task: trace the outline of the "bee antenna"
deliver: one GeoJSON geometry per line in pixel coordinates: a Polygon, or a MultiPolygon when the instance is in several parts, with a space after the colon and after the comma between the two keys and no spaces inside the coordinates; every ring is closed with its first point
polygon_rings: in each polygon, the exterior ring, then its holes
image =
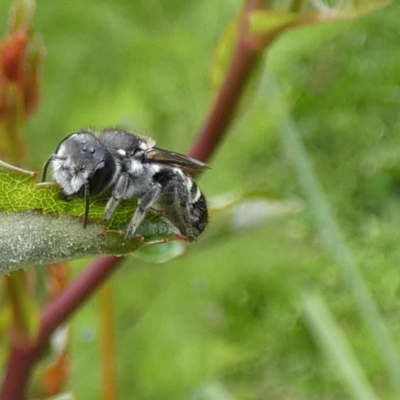
{"type": "Polygon", "coordinates": [[[52,161],[54,157],[53,155],[49,157],[45,163],[42,170],[41,181],[41,182],[45,182],[46,180],[47,173],[48,167],[51,161],[52,161]]]}

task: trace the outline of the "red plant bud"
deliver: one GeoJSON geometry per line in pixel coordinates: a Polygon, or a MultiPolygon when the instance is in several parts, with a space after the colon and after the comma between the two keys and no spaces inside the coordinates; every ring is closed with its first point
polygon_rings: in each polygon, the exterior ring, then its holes
{"type": "Polygon", "coordinates": [[[9,80],[18,81],[22,78],[24,61],[26,48],[28,39],[28,35],[26,31],[21,30],[6,38],[0,45],[0,68],[4,76],[9,80]]]}

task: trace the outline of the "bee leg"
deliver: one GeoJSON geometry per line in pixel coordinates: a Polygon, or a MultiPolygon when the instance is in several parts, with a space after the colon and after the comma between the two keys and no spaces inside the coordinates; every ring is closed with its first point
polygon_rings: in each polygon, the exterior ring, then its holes
{"type": "Polygon", "coordinates": [[[168,183],[163,187],[159,202],[163,210],[165,210],[165,216],[180,232],[187,240],[192,241],[195,239],[190,222],[189,197],[185,182],[179,174],[175,174],[168,183]]]}
{"type": "Polygon", "coordinates": [[[125,239],[127,240],[133,237],[137,229],[140,225],[146,215],[147,211],[158,198],[160,194],[161,190],[161,184],[156,183],[141,197],[136,210],[126,230],[125,239]]]}
{"type": "Polygon", "coordinates": [[[127,173],[122,173],[119,177],[116,183],[112,192],[112,196],[107,203],[104,213],[103,218],[105,221],[109,220],[114,213],[124,196],[127,190],[129,183],[129,177],[127,173]]]}
{"type": "Polygon", "coordinates": [[[194,241],[206,227],[208,220],[208,214],[206,201],[204,196],[194,181],[181,172],[176,170],[163,171],[156,175],[156,179],[162,186],[162,190],[158,202],[164,211],[167,218],[180,232],[189,241],[194,241]]]}
{"type": "Polygon", "coordinates": [[[41,178],[41,182],[45,182],[46,180],[47,173],[48,167],[50,163],[53,159],[53,155],[51,155],[47,160],[44,165],[42,171],[41,178]]]}

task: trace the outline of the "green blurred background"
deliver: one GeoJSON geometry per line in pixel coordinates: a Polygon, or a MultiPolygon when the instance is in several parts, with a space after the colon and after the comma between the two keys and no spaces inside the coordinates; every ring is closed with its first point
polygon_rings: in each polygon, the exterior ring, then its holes
{"type": "MultiPolygon", "coordinates": [[[[361,320],[338,267],[324,248],[321,235],[313,226],[310,209],[305,205],[304,211],[266,220],[251,229],[233,230],[218,215],[211,219],[210,227],[199,242],[190,246],[186,255],[164,264],[153,264],[131,256],[111,280],[115,295],[118,379],[120,399],[176,400],[343,399],[351,398],[336,372],[336,367],[316,344],[304,319],[301,295],[321,292],[344,331],[366,373],[381,398],[394,398],[378,351],[361,320]]],[[[399,1],[390,6],[353,22],[330,24],[293,31],[277,40],[265,61],[265,68],[282,86],[301,137],[351,248],[395,342],[399,343],[400,185],[400,48],[399,1]]],[[[203,123],[213,91],[210,78],[216,47],[222,33],[240,7],[240,2],[230,0],[191,2],[182,0],[142,1],[71,0],[63,2],[38,1],[35,26],[43,35],[47,47],[41,107],[26,129],[30,149],[29,168],[37,171],[65,134],[87,127],[101,127],[122,124],[154,137],[161,147],[186,152],[203,123]]],[[[198,180],[208,199],[238,190],[267,192],[271,199],[301,201],[302,195],[292,164],[277,135],[275,119],[279,111],[261,78],[248,104],[211,163],[213,168],[198,180]]],[[[73,373],[71,388],[79,399],[100,399],[101,381],[98,340],[98,304],[94,298],[73,317],[73,373]]],[[[4,27],[10,0],[0,0],[0,27],[4,27]]],[[[73,264],[77,275],[87,260],[73,264]]]]}

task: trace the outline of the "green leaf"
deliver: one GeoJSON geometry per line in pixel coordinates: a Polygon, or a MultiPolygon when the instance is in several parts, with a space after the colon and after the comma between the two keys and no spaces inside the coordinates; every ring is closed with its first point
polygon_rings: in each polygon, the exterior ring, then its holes
{"type": "Polygon", "coordinates": [[[325,14],[333,13],[337,13],[337,19],[343,19],[360,17],[366,14],[370,13],[386,6],[390,4],[392,0],[360,0],[342,1],[338,2],[338,7],[329,8],[324,1],[318,0],[315,2],[316,6],[320,11],[321,17],[325,14]]]}
{"type": "Polygon", "coordinates": [[[50,398],[46,399],[49,400],[74,400],[75,398],[75,396],[71,393],[62,393],[64,394],[59,394],[50,398]]]}
{"type": "Polygon", "coordinates": [[[44,183],[36,184],[35,179],[37,173],[16,168],[0,161],[0,273],[4,273],[28,264],[43,264],[70,259],[103,254],[111,254],[122,255],[133,251],[145,244],[163,242],[177,238],[176,230],[155,212],[149,212],[139,229],[136,237],[128,241],[124,240],[123,232],[134,212],[136,207],[136,201],[127,201],[123,202],[112,219],[105,225],[102,220],[102,215],[110,193],[105,193],[95,197],[90,202],[90,222],[85,230],[82,226],[82,218],[85,206],[83,199],[75,199],[71,201],[66,201],[61,198],[60,188],[55,183],[44,183]]]}
{"type": "Polygon", "coordinates": [[[142,247],[135,252],[135,256],[145,261],[155,263],[163,263],[171,260],[175,258],[180,256],[185,253],[187,246],[183,242],[177,241],[170,241],[172,242],[160,243],[153,246],[146,246],[142,247]]]}
{"type": "Polygon", "coordinates": [[[200,242],[200,246],[209,242],[216,243],[219,239],[223,240],[232,235],[240,234],[246,231],[254,229],[280,218],[285,218],[304,210],[304,204],[300,201],[275,199],[268,193],[261,191],[253,191],[243,192],[237,191],[224,194],[209,200],[210,212],[212,224],[208,229],[206,237],[200,242]]]}
{"type": "Polygon", "coordinates": [[[215,50],[214,59],[212,64],[211,73],[211,79],[212,85],[215,91],[219,88],[226,74],[226,71],[230,61],[237,36],[238,23],[239,19],[237,17],[229,23],[225,29],[219,41],[215,50]]]}
{"type": "Polygon", "coordinates": [[[294,4],[296,12],[288,12],[265,9],[257,10],[250,15],[249,22],[249,34],[251,38],[259,39],[266,47],[277,37],[287,30],[297,26],[316,24],[329,21],[340,21],[347,20],[359,17],[374,11],[387,5],[392,1],[388,0],[365,0],[343,1],[338,1],[336,7],[330,7],[322,0],[315,0],[314,9],[309,9],[303,12],[303,3],[294,4]]]}
{"type": "Polygon", "coordinates": [[[270,32],[275,31],[294,22],[298,17],[295,13],[274,11],[266,10],[260,10],[252,13],[250,17],[250,25],[249,32],[251,36],[260,35],[264,35],[270,32]]]}
{"type": "Polygon", "coordinates": [[[215,381],[211,381],[213,382],[209,382],[193,391],[190,397],[191,400],[234,400],[233,396],[225,386],[221,382],[215,381]]]}

